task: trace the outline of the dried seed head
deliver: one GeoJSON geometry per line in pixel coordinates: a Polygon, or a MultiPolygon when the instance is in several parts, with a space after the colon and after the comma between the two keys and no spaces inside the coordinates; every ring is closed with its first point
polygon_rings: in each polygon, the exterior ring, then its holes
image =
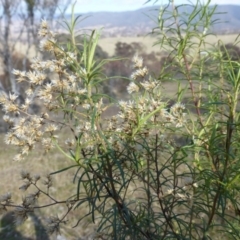
{"type": "Polygon", "coordinates": [[[46,180],[43,181],[43,184],[47,186],[47,188],[48,188],[52,187],[53,183],[52,177],[49,173],[46,177],[46,180]]]}
{"type": "Polygon", "coordinates": [[[57,233],[55,234],[60,234],[60,226],[61,220],[57,217],[51,217],[46,220],[46,224],[47,232],[50,234],[57,233]]]}
{"type": "Polygon", "coordinates": [[[22,180],[27,179],[30,181],[31,181],[31,177],[29,172],[25,170],[22,170],[20,174],[21,174],[21,176],[22,180]]]}
{"type": "Polygon", "coordinates": [[[0,201],[1,203],[6,202],[6,203],[11,201],[11,193],[7,193],[1,196],[0,197],[0,201]]]}
{"type": "Polygon", "coordinates": [[[33,180],[36,184],[39,179],[40,181],[41,176],[40,178],[40,175],[34,175],[33,180]]]}
{"type": "Polygon", "coordinates": [[[28,218],[28,214],[29,210],[27,208],[23,207],[19,207],[21,206],[17,207],[16,207],[14,211],[15,223],[16,225],[20,225],[21,224],[28,218]]]}
{"type": "Polygon", "coordinates": [[[20,190],[25,191],[31,186],[31,182],[27,182],[19,188],[20,190]]]}

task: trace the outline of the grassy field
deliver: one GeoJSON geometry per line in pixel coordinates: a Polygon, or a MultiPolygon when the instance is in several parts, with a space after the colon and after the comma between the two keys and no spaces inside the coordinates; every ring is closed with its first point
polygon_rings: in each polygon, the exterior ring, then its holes
{"type": "MultiPolygon", "coordinates": [[[[47,173],[51,173],[71,164],[56,149],[52,150],[49,154],[45,155],[41,149],[37,149],[24,160],[20,162],[15,162],[12,160],[16,152],[16,149],[4,143],[4,136],[2,133],[0,144],[0,173],[1,177],[0,186],[0,195],[10,192],[12,194],[13,204],[18,204],[22,202],[22,197],[30,193],[36,192],[36,190],[30,187],[25,193],[19,189],[24,183],[21,179],[20,173],[23,170],[29,171],[33,176],[38,174],[41,176],[40,185],[44,191],[47,187],[42,184],[47,173]]],[[[56,215],[60,217],[65,213],[67,209],[65,203],[51,208],[46,208],[36,211],[36,215],[29,218],[24,224],[12,229],[12,233],[15,235],[21,233],[22,236],[31,238],[32,239],[39,239],[48,240],[40,237],[42,233],[36,233],[36,224],[41,228],[40,224],[44,225],[47,217],[56,216],[56,215]],[[34,220],[38,216],[38,221],[34,220]]],[[[61,232],[64,239],[70,240],[83,239],[91,233],[95,226],[85,221],[80,223],[79,226],[73,229],[72,228],[77,222],[80,217],[87,213],[87,208],[81,208],[68,215],[68,222],[61,232]]],[[[76,185],[71,182],[75,173],[74,170],[58,174],[53,176],[53,186],[50,190],[50,194],[59,201],[64,200],[69,196],[72,196],[76,191],[76,185]]],[[[39,205],[49,204],[52,202],[48,199],[40,195],[39,205]]],[[[8,236],[9,232],[3,233],[0,232],[0,239],[5,240],[9,240],[12,239],[8,236]]],[[[51,239],[56,239],[56,234],[48,238],[51,239]]],[[[1,222],[2,227],[7,222],[1,222]]],[[[14,209],[8,208],[9,212],[14,209]]],[[[20,236],[17,240],[21,240],[20,236]]]]}
{"type": "MultiPolygon", "coordinates": [[[[158,44],[154,46],[155,42],[156,44],[157,39],[153,37],[148,36],[142,37],[121,37],[105,38],[101,38],[99,42],[99,44],[103,49],[105,51],[111,56],[114,54],[115,46],[117,42],[124,42],[129,44],[133,42],[138,42],[144,45],[144,49],[147,53],[151,53],[152,51],[156,52],[160,52],[161,50],[158,44]]],[[[230,35],[220,35],[218,36],[210,35],[206,38],[206,42],[210,44],[215,44],[220,40],[225,44],[234,42],[238,36],[237,34],[232,34],[230,35]]]]}
{"type": "MultiPolygon", "coordinates": [[[[113,55],[115,50],[115,46],[117,42],[124,42],[130,44],[134,42],[141,43],[143,47],[143,50],[147,52],[145,53],[157,52],[161,52],[162,50],[159,45],[156,44],[158,40],[154,37],[147,35],[148,36],[132,37],[116,37],[100,38],[99,42],[99,46],[111,56],[113,55]]],[[[206,38],[206,42],[208,42],[210,46],[215,44],[220,40],[225,44],[229,43],[233,43],[237,38],[239,34],[231,34],[229,35],[218,35],[218,36],[210,35],[206,38]]],[[[27,50],[27,46],[25,43],[17,42],[16,47],[16,52],[18,52],[22,54],[25,54],[27,50]]],[[[29,50],[29,57],[30,59],[36,56],[36,49],[32,46],[29,50]]]]}

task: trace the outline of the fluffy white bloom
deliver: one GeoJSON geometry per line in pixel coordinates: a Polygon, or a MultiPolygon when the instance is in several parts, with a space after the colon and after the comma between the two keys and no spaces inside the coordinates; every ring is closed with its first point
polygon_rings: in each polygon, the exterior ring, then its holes
{"type": "Polygon", "coordinates": [[[135,54],[133,58],[134,66],[134,68],[142,68],[143,66],[143,58],[138,56],[138,54],[135,54]]]}
{"type": "Polygon", "coordinates": [[[127,90],[129,94],[130,94],[134,92],[138,92],[139,91],[139,87],[133,82],[132,82],[128,85],[127,90]]]}

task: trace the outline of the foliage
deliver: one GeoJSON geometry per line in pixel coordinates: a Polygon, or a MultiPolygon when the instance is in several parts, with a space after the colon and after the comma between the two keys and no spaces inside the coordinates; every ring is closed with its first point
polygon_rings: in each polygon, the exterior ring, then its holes
{"type": "Polygon", "coordinates": [[[154,74],[158,75],[161,64],[165,64],[159,61],[160,57],[155,52],[147,53],[144,48],[143,44],[136,42],[129,43],[121,42],[117,42],[115,46],[115,52],[113,57],[114,57],[120,61],[111,61],[107,63],[104,67],[103,71],[110,80],[103,82],[103,87],[104,93],[108,94],[108,95],[123,99],[126,98],[126,88],[129,83],[128,78],[132,72],[132,67],[131,69],[132,62],[131,58],[137,53],[140,56],[145,60],[145,64],[148,69],[148,72],[154,74]]]}
{"type": "Polygon", "coordinates": [[[220,48],[222,52],[224,60],[228,60],[229,58],[234,61],[239,61],[240,57],[240,48],[237,46],[233,44],[228,44],[221,46],[221,48],[220,48]]]}
{"type": "MultiPolygon", "coordinates": [[[[33,71],[25,72],[13,70],[19,82],[29,83],[28,97],[23,105],[16,104],[17,95],[2,96],[0,100],[6,113],[4,119],[11,125],[5,139],[6,143],[19,146],[19,153],[14,160],[20,160],[38,144],[42,145],[47,153],[54,146],[63,154],[69,163],[68,167],[48,175],[44,181],[47,191],[39,187],[40,176],[24,171],[20,175],[25,182],[21,189],[26,191],[30,186],[36,188],[35,192],[26,196],[21,205],[12,205],[10,193],[1,197],[0,202],[3,210],[14,207],[16,222],[21,224],[34,209],[42,207],[35,204],[43,195],[52,202],[46,207],[61,204],[65,205],[67,211],[64,215],[51,217],[47,224],[48,233],[59,232],[69,213],[75,209],[87,206],[88,212],[85,216],[79,216],[79,222],[90,218],[97,225],[96,239],[240,239],[239,220],[239,156],[240,142],[238,102],[240,83],[239,62],[227,56],[223,57],[221,45],[206,51],[206,39],[215,8],[209,8],[210,0],[205,4],[187,5],[193,10],[187,17],[181,18],[178,11],[186,5],[176,6],[171,0],[172,11],[163,6],[159,11],[158,27],[154,30],[159,36],[158,44],[173,56],[180,76],[164,65],[156,79],[149,75],[149,71],[143,64],[143,59],[136,54],[133,58],[134,71],[128,79],[129,83],[127,89],[129,101],[115,100],[101,92],[101,84],[108,79],[100,72],[108,60],[95,61],[94,56],[99,36],[95,31],[82,42],[83,48],[80,54],[74,44],[66,51],[58,45],[45,20],[42,24],[39,33],[43,38],[41,48],[52,53],[54,59],[45,61],[38,59],[32,64],[33,71]],[[73,181],[76,185],[75,194],[71,193],[63,200],[56,199],[51,191],[53,175],[75,168],[73,181]],[[179,86],[174,99],[169,99],[160,85],[165,79],[179,86]],[[31,114],[28,110],[29,104],[35,99],[41,101],[44,107],[40,115],[31,114]],[[116,115],[104,117],[104,112],[112,106],[116,106],[119,110],[116,115]],[[58,131],[67,133],[68,139],[57,138],[58,131]],[[62,118],[57,118],[48,112],[61,114],[62,118]],[[167,19],[160,18],[168,10],[167,19]],[[51,73],[52,77],[46,82],[47,76],[51,73]]],[[[72,35],[76,20],[68,26],[72,35]]]]}
{"type": "MultiPolygon", "coordinates": [[[[57,34],[55,37],[58,43],[66,50],[67,50],[68,44],[71,40],[71,35],[69,34],[60,33],[62,34],[57,34]]],[[[96,46],[95,55],[95,59],[99,60],[108,58],[108,54],[98,45],[96,46]]],[[[83,52],[83,47],[82,43],[84,42],[84,37],[85,39],[86,35],[80,35],[82,34],[75,36],[75,40],[79,54],[83,52]]]]}

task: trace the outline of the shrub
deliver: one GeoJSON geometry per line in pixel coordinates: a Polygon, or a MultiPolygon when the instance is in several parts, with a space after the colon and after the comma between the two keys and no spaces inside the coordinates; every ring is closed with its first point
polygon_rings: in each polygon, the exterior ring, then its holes
{"type": "MultiPolygon", "coordinates": [[[[46,61],[36,60],[32,65],[33,71],[23,73],[14,69],[15,74],[20,82],[25,81],[29,82],[28,98],[23,105],[18,106],[15,102],[17,95],[1,96],[1,103],[6,113],[4,118],[11,127],[5,138],[5,143],[19,146],[19,153],[14,160],[20,160],[38,144],[42,145],[47,153],[54,145],[70,163],[68,167],[52,173],[44,181],[48,191],[43,190],[38,186],[40,177],[25,171],[20,175],[25,182],[21,189],[26,190],[31,186],[36,188],[36,192],[26,196],[22,205],[16,206],[11,204],[11,194],[3,195],[0,200],[2,210],[15,206],[15,215],[17,223],[23,222],[36,207],[36,200],[42,196],[48,197],[51,201],[51,205],[66,204],[66,211],[64,215],[51,218],[46,225],[50,233],[59,232],[61,225],[66,222],[66,217],[74,209],[87,206],[88,214],[80,217],[76,225],[89,216],[97,226],[95,238],[110,239],[239,239],[240,233],[238,225],[239,219],[239,152],[240,146],[238,100],[240,85],[240,70],[235,70],[239,63],[230,58],[224,59],[218,46],[205,54],[201,54],[207,44],[205,40],[215,8],[209,8],[210,1],[202,5],[199,0],[196,5],[189,6],[190,11],[183,19],[179,15],[179,9],[184,6],[175,6],[171,0],[172,13],[168,7],[160,9],[157,31],[162,47],[175,54],[174,61],[180,68],[181,76],[177,79],[175,73],[167,72],[169,68],[161,69],[159,78],[155,79],[149,75],[141,57],[136,54],[133,58],[134,71],[129,79],[127,89],[129,100],[115,101],[107,95],[102,94],[99,89],[103,81],[107,80],[101,73],[101,69],[108,60],[94,61],[94,55],[99,35],[95,32],[83,41],[83,50],[78,60],[75,46],[72,52],[63,51],[54,39],[46,21],[42,22],[40,33],[44,38],[41,48],[52,53],[55,59],[46,61]],[[73,180],[76,185],[76,191],[73,196],[70,192],[64,201],[57,200],[51,191],[53,175],[75,168],[73,180]],[[39,116],[28,114],[28,107],[34,96],[41,100],[45,110],[39,116]],[[164,91],[160,82],[167,79],[173,85],[177,85],[176,98],[170,99],[164,91]],[[118,106],[119,113],[104,119],[103,114],[112,105],[118,106]],[[64,119],[57,119],[47,112],[61,112],[64,119]],[[65,133],[61,137],[69,136],[64,143],[57,135],[57,129],[65,133]],[[46,76],[51,71],[55,73],[49,82],[45,82],[46,76]],[[204,70],[219,69],[214,76],[204,70]],[[168,19],[161,17],[167,11],[168,19]],[[11,113],[20,116],[13,119],[11,113]],[[178,138],[184,139],[180,144],[178,138]]],[[[68,28],[73,29],[75,21],[68,28]]]]}
{"type": "Polygon", "coordinates": [[[104,92],[111,96],[117,97],[118,99],[122,99],[126,98],[126,88],[129,82],[128,78],[131,74],[133,69],[130,67],[132,64],[131,58],[137,53],[144,59],[146,67],[148,68],[149,73],[156,75],[160,72],[161,63],[160,62],[160,57],[154,52],[146,53],[143,45],[139,43],[135,42],[130,43],[130,44],[122,42],[117,42],[115,47],[115,51],[114,56],[119,61],[111,61],[106,64],[103,71],[105,73],[109,80],[104,83],[103,82],[104,92]]]}
{"type": "Polygon", "coordinates": [[[223,57],[226,60],[230,59],[229,58],[234,61],[239,61],[240,59],[240,48],[237,46],[233,44],[228,44],[221,46],[220,50],[222,51],[223,57]]]}

